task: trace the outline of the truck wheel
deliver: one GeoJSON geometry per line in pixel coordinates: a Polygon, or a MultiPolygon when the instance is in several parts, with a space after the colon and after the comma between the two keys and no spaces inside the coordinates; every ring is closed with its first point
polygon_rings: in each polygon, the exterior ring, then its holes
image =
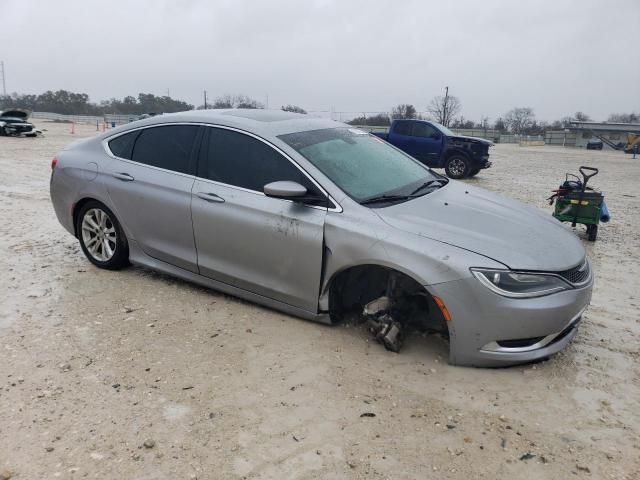
{"type": "Polygon", "coordinates": [[[448,158],[445,164],[445,171],[448,177],[454,179],[459,179],[463,178],[468,175],[469,171],[469,163],[466,157],[459,155],[453,155],[448,158]]]}
{"type": "Polygon", "coordinates": [[[480,170],[479,168],[475,168],[477,169],[473,169],[469,172],[468,177],[472,177],[478,174],[480,170]]]}
{"type": "Polygon", "coordinates": [[[592,242],[596,240],[597,236],[598,225],[587,225],[587,232],[588,240],[592,242]]]}

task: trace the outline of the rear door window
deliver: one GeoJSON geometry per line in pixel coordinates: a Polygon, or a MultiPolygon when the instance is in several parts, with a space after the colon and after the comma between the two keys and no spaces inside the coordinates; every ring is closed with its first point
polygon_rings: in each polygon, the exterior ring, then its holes
{"type": "Polygon", "coordinates": [[[189,164],[199,126],[193,125],[170,125],[168,126],[160,126],[143,129],[135,140],[133,147],[132,161],[181,173],[189,173],[191,169],[189,164]]]}
{"type": "Polygon", "coordinates": [[[109,148],[112,154],[120,158],[131,160],[132,156],[133,147],[136,139],[141,132],[138,130],[127,134],[121,135],[113,139],[108,142],[109,148]]]}
{"type": "Polygon", "coordinates": [[[293,163],[273,148],[256,138],[235,131],[217,128],[209,128],[208,146],[205,157],[200,167],[199,176],[222,183],[263,193],[266,184],[276,181],[294,181],[306,187],[309,192],[320,194],[317,188],[293,163]]]}
{"type": "Polygon", "coordinates": [[[395,133],[399,135],[407,135],[407,136],[411,135],[411,131],[413,122],[407,121],[396,122],[394,129],[394,133],[395,133]]]}

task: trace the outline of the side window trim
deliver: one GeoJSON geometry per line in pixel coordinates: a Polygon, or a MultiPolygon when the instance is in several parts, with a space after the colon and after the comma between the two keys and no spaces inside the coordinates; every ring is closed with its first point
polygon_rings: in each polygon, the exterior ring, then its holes
{"type": "MultiPolygon", "coordinates": [[[[333,211],[337,209],[342,210],[337,203],[313,177],[288,155],[276,146],[264,139],[252,133],[230,127],[219,125],[207,125],[207,133],[202,136],[206,139],[206,148],[200,148],[199,163],[196,173],[196,177],[200,180],[223,186],[232,188],[264,196],[264,192],[243,187],[214,180],[204,177],[205,167],[204,162],[207,162],[207,153],[211,136],[210,132],[214,129],[220,129],[232,131],[255,139],[261,142],[270,148],[300,171],[320,192],[323,195],[329,199],[330,205],[327,210],[333,211]]],[[[309,205],[309,206],[318,208],[317,206],[309,205]]],[[[201,142],[204,146],[205,141],[201,142]]]]}
{"type": "Polygon", "coordinates": [[[264,193],[214,181],[198,175],[200,166],[198,165],[203,161],[203,149],[206,140],[208,142],[210,136],[207,129],[212,128],[219,128],[233,131],[250,136],[264,143],[280,154],[290,162],[319,189],[321,193],[329,199],[330,205],[328,208],[309,205],[310,208],[320,208],[330,212],[339,213],[343,212],[341,205],[305,170],[286,153],[281,149],[262,138],[250,132],[235,128],[211,123],[197,122],[168,122],[166,123],[158,123],[139,127],[106,137],[101,142],[102,146],[105,152],[109,157],[122,161],[144,166],[150,168],[175,174],[190,177],[196,177],[200,180],[229,187],[264,196],[264,193]],[[119,157],[113,154],[110,149],[108,143],[112,140],[120,136],[149,128],[161,126],[169,126],[172,125],[192,125],[201,127],[200,140],[197,135],[194,144],[199,144],[199,152],[194,155],[196,164],[192,174],[186,174],[136,162],[132,160],[119,157]]]}
{"type": "Polygon", "coordinates": [[[198,153],[201,146],[201,142],[203,134],[203,125],[200,123],[180,122],[182,123],[163,123],[144,126],[129,130],[103,139],[101,143],[108,156],[121,161],[128,162],[141,166],[183,176],[196,177],[196,169],[198,161],[198,153]],[[136,144],[142,133],[146,130],[160,127],[173,126],[177,125],[195,126],[198,130],[194,138],[191,150],[189,155],[187,172],[181,172],[143,163],[133,160],[133,156],[136,144]],[[131,159],[117,156],[111,150],[109,144],[113,139],[137,132],[134,143],[131,149],[131,159]]]}

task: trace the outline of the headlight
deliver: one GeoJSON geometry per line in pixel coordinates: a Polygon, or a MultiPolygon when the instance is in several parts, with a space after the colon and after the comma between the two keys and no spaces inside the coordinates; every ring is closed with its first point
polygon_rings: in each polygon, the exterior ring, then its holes
{"type": "Polygon", "coordinates": [[[553,275],[510,271],[506,270],[496,270],[472,268],[471,271],[476,278],[485,286],[497,294],[508,297],[517,298],[528,298],[548,295],[559,291],[572,289],[572,287],[560,277],[553,275]]]}

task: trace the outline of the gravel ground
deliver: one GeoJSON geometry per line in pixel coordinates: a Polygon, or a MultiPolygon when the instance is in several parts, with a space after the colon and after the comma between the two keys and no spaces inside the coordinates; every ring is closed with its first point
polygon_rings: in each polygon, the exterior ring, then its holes
{"type": "Polygon", "coordinates": [[[46,135],[35,140],[0,137],[0,478],[31,479],[72,478],[129,479],[197,478],[334,479],[495,478],[562,479],[571,478],[640,479],[640,234],[640,161],[618,152],[595,152],[549,147],[496,146],[491,153],[495,167],[466,182],[509,195],[551,212],[544,200],[566,173],[586,164],[602,168],[593,183],[605,192],[613,220],[601,228],[597,243],[586,242],[583,226],[577,230],[592,258],[597,279],[592,302],[573,345],[547,362],[499,370],[453,367],[446,364],[446,346],[436,337],[410,337],[401,354],[387,352],[358,327],[329,327],[304,321],[133,266],[121,272],[98,270],[85,260],[76,241],[57,222],[48,197],[49,164],[56,151],[75,138],[95,134],[95,127],[79,125],[71,136],[68,124],[40,123],[46,135]]]}

